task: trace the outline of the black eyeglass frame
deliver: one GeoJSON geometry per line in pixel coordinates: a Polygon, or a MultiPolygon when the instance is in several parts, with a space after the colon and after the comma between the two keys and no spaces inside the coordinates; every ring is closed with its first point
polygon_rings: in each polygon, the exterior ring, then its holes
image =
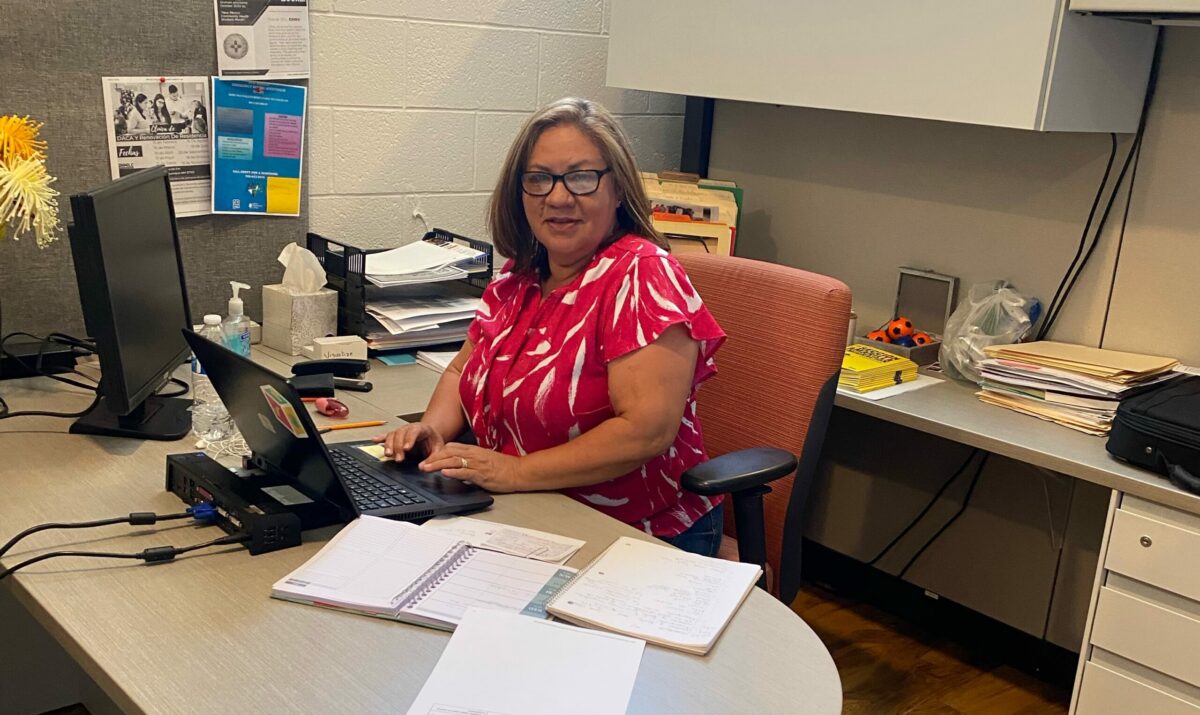
{"type": "Polygon", "coordinates": [[[565,189],[574,196],[583,196],[592,194],[598,191],[603,176],[613,171],[610,166],[602,170],[573,170],[560,175],[544,171],[526,171],[521,173],[520,178],[521,189],[525,194],[536,197],[544,197],[550,195],[559,181],[563,183],[565,189]],[[584,192],[577,192],[571,189],[566,180],[567,175],[594,174],[596,178],[596,185],[592,190],[584,192]],[[548,190],[543,193],[534,193],[528,190],[525,185],[525,177],[530,175],[541,175],[550,177],[552,181],[548,190]]]}

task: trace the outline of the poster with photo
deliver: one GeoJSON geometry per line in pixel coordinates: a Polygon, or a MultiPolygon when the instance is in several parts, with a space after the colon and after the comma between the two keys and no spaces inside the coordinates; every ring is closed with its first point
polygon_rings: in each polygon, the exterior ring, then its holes
{"type": "Polygon", "coordinates": [[[308,12],[308,0],[214,0],[218,67],[218,74],[225,78],[239,77],[258,80],[281,79],[302,79],[310,77],[310,38],[308,12]]]}
{"type": "Polygon", "coordinates": [[[204,215],[211,211],[211,180],[209,119],[210,101],[207,77],[103,77],[102,82],[108,129],[110,169],[113,179],[159,164],[167,166],[176,216],[181,217],[204,215]]]}
{"type": "Polygon", "coordinates": [[[306,87],[254,81],[227,80],[213,77],[213,170],[212,213],[299,216],[306,93],[306,87]]]}

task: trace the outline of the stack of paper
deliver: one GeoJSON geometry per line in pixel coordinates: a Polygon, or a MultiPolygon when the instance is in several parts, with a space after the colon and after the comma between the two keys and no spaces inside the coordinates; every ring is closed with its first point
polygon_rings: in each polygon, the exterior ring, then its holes
{"type": "Polygon", "coordinates": [[[458,351],[418,351],[416,355],[416,360],[419,364],[423,365],[440,373],[445,371],[458,353],[458,351]]]}
{"type": "Polygon", "coordinates": [[[380,329],[370,331],[367,337],[368,346],[376,350],[421,347],[465,340],[468,328],[480,303],[480,299],[473,297],[421,296],[370,300],[365,310],[379,324],[380,329]]]}
{"type": "Polygon", "coordinates": [[[838,387],[862,393],[914,380],[917,376],[917,365],[907,358],[863,344],[856,344],[846,347],[838,380],[838,387]]]}
{"type": "Polygon", "coordinates": [[[981,363],[982,390],[976,394],[982,401],[1033,416],[1093,435],[1105,435],[1109,431],[1120,400],[1146,387],[1179,376],[1173,370],[1179,363],[1173,359],[1047,341],[988,347],[984,351],[989,357],[981,363]]]}
{"type": "Polygon", "coordinates": [[[481,302],[479,298],[466,297],[422,296],[372,300],[367,303],[366,311],[393,335],[435,329],[459,321],[468,321],[472,319],[481,302]]]}
{"type": "Polygon", "coordinates": [[[366,279],[377,286],[386,287],[457,279],[464,277],[473,270],[486,270],[486,264],[479,264],[478,259],[484,256],[483,252],[452,242],[441,243],[421,240],[413,242],[395,249],[366,255],[364,272],[366,279]]]}
{"type": "Polygon", "coordinates": [[[732,255],[738,221],[740,189],[731,182],[723,182],[678,175],[643,172],[643,182],[650,200],[654,227],[671,241],[672,249],[679,251],[704,251],[725,255],[732,255]]]}

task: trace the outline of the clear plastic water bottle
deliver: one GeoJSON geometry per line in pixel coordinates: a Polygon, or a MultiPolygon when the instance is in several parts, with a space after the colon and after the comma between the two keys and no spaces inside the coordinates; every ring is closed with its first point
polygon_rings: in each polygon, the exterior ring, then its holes
{"type": "MultiPolygon", "coordinates": [[[[219,441],[231,435],[233,430],[231,417],[216,392],[198,359],[193,356],[192,363],[192,419],[193,433],[200,439],[209,443],[219,441]]],[[[198,332],[202,336],[221,345],[225,342],[221,324],[221,316],[214,314],[204,315],[204,327],[198,332]]]]}

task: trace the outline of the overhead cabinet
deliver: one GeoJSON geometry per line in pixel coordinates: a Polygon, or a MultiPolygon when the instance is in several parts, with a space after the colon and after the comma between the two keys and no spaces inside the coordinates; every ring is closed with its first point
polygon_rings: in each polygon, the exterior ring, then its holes
{"type": "Polygon", "coordinates": [[[1070,12],[1066,0],[856,0],[836,3],[828,0],[613,0],[606,81],[612,86],[705,97],[871,113],[1049,131],[1133,132],[1137,127],[1158,31],[1150,26],[1070,12]]]}

